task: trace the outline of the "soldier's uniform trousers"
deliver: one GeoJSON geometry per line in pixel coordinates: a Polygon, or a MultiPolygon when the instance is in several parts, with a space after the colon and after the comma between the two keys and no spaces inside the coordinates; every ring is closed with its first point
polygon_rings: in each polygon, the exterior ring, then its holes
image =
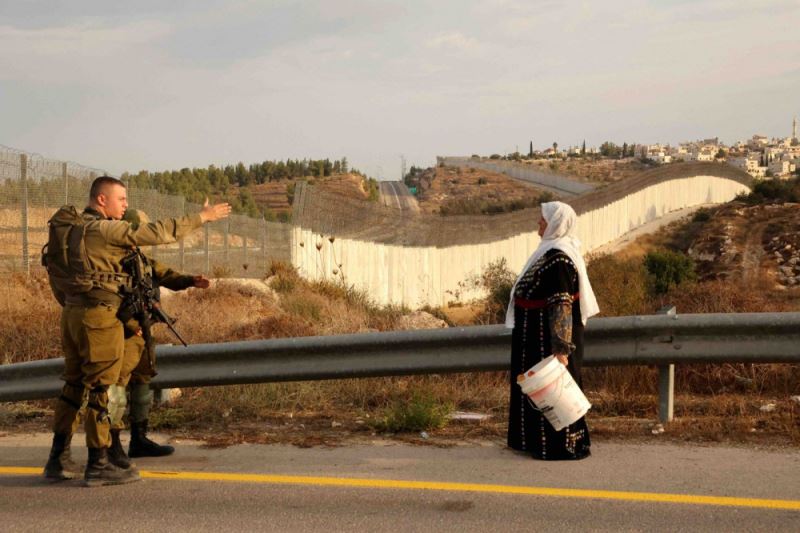
{"type": "Polygon", "coordinates": [[[65,368],[62,378],[65,382],[55,410],[54,429],[55,434],[70,434],[74,431],[78,412],[85,401],[87,410],[85,423],[86,443],[88,448],[107,448],[111,445],[107,387],[117,383],[122,368],[124,349],[123,324],[116,318],[117,308],[107,304],[90,306],[69,304],[63,307],[61,318],[62,346],[65,357],[65,368]]]}
{"type": "Polygon", "coordinates": [[[124,340],[124,354],[117,386],[110,389],[112,395],[110,408],[111,414],[112,428],[121,430],[125,428],[123,417],[127,403],[126,392],[127,384],[131,384],[130,411],[129,416],[131,423],[142,422],[148,418],[153,397],[153,393],[148,386],[155,373],[152,362],[155,356],[149,352],[155,349],[155,345],[147,347],[143,336],[133,334],[124,340]]]}

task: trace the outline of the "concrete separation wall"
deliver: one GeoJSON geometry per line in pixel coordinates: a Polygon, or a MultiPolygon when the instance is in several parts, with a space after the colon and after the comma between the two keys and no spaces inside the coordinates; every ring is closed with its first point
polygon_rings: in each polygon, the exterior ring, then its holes
{"type": "MultiPolygon", "coordinates": [[[[295,226],[292,231],[291,254],[293,264],[308,278],[316,279],[345,277],[346,281],[367,291],[374,300],[383,304],[401,304],[414,308],[426,305],[441,306],[452,300],[461,289],[458,284],[483,270],[490,263],[504,257],[512,270],[519,270],[540,241],[535,231],[539,215],[539,208],[494,216],[452,217],[426,215],[409,217],[379,205],[349,205],[350,201],[342,197],[330,198],[304,186],[295,207],[295,226]]],[[[613,184],[570,201],[579,216],[579,234],[587,253],[619,238],[632,230],[673,211],[697,205],[726,202],[750,188],[751,178],[745,173],[726,165],[711,163],[696,163],[669,166],[646,172],[636,178],[613,184]]],[[[461,292],[462,298],[476,296],[461,292]]]]}

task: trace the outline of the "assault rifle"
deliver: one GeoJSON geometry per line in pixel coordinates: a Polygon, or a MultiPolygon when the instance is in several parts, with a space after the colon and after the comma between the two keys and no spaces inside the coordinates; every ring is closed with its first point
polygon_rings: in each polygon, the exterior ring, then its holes
{"type": "Polygon", "coordinates": [[[173,326],[176,320],[171,317],[162,309],[160,301],[160,291],[152,276],[152,270],[147,267],[148,259],[137,249],[121,261],[123,270],[131,276],[132,282],[130,286],[123,286],[121,292],[123,299],[118,316],[123,323],[130,319],[134,319],[138,321],[141,327],[144,340],[149,345],[152,338],[151,326],[156,323],[164,323],[169,329],[184,346],[189,346],[173,326]]]}

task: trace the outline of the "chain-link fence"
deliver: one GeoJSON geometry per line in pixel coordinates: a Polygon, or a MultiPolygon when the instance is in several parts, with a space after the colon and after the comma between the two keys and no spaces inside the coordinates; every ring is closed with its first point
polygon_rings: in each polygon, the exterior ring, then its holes
{"type": "MultiPolygon", "coordinates": [[[[47,240],[47,221],[60,205],[71,204],[81,209],[87,203],[90,184],[94,178],[104,174],[102,170],[71,163],[53,160],[6,147],[0,146],[0,272],[15,272],[28,273],[40,267],[41,250],[47,240]]],[[[178,243],[150,248],[146,253],[175,268],[188,273],[202,273],[222,277],[262,277],[270,260],[290,261],[289,243],[291,225],[233,214],[227,219],[206,225],[178,243]]],[[[163,194],[152,190],[128,188],[129,207],[144,210],[152,220],[175,217],[201,210],[201,205],[189,203],[182,197],[163,194]]]]}

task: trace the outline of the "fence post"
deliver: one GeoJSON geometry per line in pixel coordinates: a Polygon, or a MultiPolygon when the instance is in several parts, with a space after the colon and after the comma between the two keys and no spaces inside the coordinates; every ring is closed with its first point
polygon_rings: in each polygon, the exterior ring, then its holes
{"type": "Polygon", "coordinates": [[[243,241],[243,261],[244,265],[248,265],[248,240],[249,230],[251,226],[249,223],[247,229],[242,237],[243,241]]]}
{"type": "Polygon", "coordinates": [[[68,171],[68,165],[65,161],[62,164],[62,174],[64,189],[64,204],[69,206],[69,194],[68,171]]]}
{"type": "Polygon", "coordinates": [[[229,246],[230,220],[230,216],[224,220],[225,222],[223,239],[224,251],[224,258],[225,268],[232,272],[231,266],[230,265],[229,246]]]}
{"type": "Polygon", "coordinates": [[[267,224],[266,220],[262,218],[260,222],[263,229],[261,233],[261,241],[262,263],[262,268],[266,270],[267,262],[267,224]]]}
{"type": "Polygon", "coordinates": [[[209,225],[207,222],[204,226],[204,236],[205,258],[205,266],[204,270],[206,275],[210,275],[210,232],[209,225]]]}
{"type": "MultiPolygon", "coordinates": [[[[674,412],[674,388],[675,364],[668,364],[658,366],[659,376],[659,419],[662,424],[672,421],[674,412]]],[[[673,306],[665,306],[657,312],[657,314],[672,315],[676,315],[676,308],[673,306]]]]}
{"type": "MultiPolygon", "coordinates": [[[[185,272],[185,239],[181,238],[179,242],[179,268],[181,272],[185,272]]],[[[185,198],[181,196],[181,207],[179,211],[180,216],[186,215],[185,198]]]]}
{"type": "Polygon", "coordinates": [[[22,243],[22,265],[27,275],[30,274],[29,247],[28,220],[29,213],[28,212],[28,193],[27,174],[28,158],[27,154],[20,154],[20,175],[22,191],[21,204],[21,221],[22,243]]]}

